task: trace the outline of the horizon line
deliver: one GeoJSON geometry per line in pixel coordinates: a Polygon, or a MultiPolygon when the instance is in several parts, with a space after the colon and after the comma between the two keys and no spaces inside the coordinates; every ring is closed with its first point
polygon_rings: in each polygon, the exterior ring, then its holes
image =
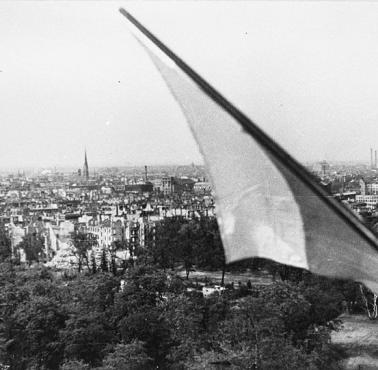
{"type": "MultiPolygon", "coordinates": [[[[143,163],[129,164],[131,163],[123,164],[101,164],[89,165],[89,168],[123,168],[142,167],[146,166],[151,167],[178,166],[189,166],[193,165],[198,166],[204,166],[206,165],[202,162],[194,162],[168,163],[154,163],[156,164],[143,163]]],[[[7,169],[45,169],[64,168],[77,169],[81,168],[81,165],[64,164],[34,165],[27,164],[25,165],[14,165],[4,166],[0,165],[0,170],[7,169]]],[[[370,165],[370,161],[365,159],[324,159],[313,159],[300,162],[306,164],[312,164],[319,163],[325,160],[326,162],[333,163],[350,163],[363,164],[370,165]]]]}

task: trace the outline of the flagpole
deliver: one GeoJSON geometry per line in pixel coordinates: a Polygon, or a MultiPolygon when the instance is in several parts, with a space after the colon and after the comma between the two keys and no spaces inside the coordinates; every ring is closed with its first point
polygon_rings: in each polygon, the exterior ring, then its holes
{"type": "Polygon", "coordinates": [[[336,213],[377,251],[378,251],[377,239],[371,231],[352,213],[342,205],[317,183],[313,179],[312,175],[277,143],[273,140],[243,113],[230,102],[188,65],[145,27],[125,9],[121,8],[118,10],[124,16],[143,34],[151,41],[174,62],[185,73],[193,80],[200,89],[223,109],[241,125],[245,131],[249,133],[273,158],[278,160],[282,165],[290,170],[299,178],[331,209],[336,213]]]}

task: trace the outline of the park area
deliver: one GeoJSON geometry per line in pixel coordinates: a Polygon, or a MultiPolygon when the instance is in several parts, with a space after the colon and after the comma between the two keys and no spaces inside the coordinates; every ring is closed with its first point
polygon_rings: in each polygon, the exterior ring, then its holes
{"type": "MultiPolygon", "coordinates": [[[[345,314],[339,316],[340,323],[337,329],[331,332],[331,342],[339,347],[346,357],[340,361],[341,368],[347,370],[369,370],[378,369],[378,320],[370,320],[366,314],[345,314]]],[[[241,284],[245,285],[249,282],[254,286],[264,286],[272,284],[272,276],[266,272],[253,273],[249,272],[240,273],[232,272],[226,272],[224,276],[224,285],[233,284],[236,288],[241,284]]],[[[209,281],[215,284],[220,284],[222,277],[222,271],[192,271],[190,274],[190,280],[201,283],[209,281]]],[[[183,278],[185,275],[185,270],[180,273],[183,278]]]]}

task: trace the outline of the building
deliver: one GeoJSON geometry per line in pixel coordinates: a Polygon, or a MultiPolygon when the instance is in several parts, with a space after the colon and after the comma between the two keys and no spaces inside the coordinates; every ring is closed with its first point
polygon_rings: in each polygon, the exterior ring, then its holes
{"type": "Polygon", "coordinates": [[[361,195],[366,195],[367,193],[367,184],[365,180],[364,179],[360,179],[359,182],[360,187],[360,191],[361,195]]]}
{"type": "Polygon", "coordinates": [[[210,182],[196,182],[194,185],[193,189],[195,193],[210,193],[212,190],[212,186],[210,182]]]}
{"type": "Polygon", "coordinates": [[[323,177],[327,177],[330,175],[330,171],[331,167],[330,167],[329,163],[324,160],[315,164],[313,167],[313,171],[316,175],[325,178],[323,177]]]}
{"type": "Polygon", "coordinates": [[[161,178],[160,191],[165,195],[169,195],[174,193],[191,192],[193,191],[193,189],[195,182],[194,180],[187,178],[165,177],[161,178]]]}
{"type": "Polygon", "coordinates": [[[121,221],[112,222],[110,219],[106,219],[103,221],[93,218],[88,221],[88,225],[85,230],[88,233],[93,235],[97,239],[98,245],[101,249],[104,248],[108,249],[112,244],[112,243],[116,241],[120,241],[124,240],[124,229],[123,225],[121,221]]]}
{"type": "Polygon", "coordinates": [[[131,192],[134,193],[152,193],[153,189],[153,184],[149,182],[144,182],[146,183],[134,184],[128,184],[123,186],[124,192],[127,193],[131,192]]]}
{"type": "Polygon", "coordinates": [[[356,202],[359,203],[365,203],[368,208],[372,209],[376,208],[376,207],[378,203],[378,195],[374,194],[375,195],[370,195],[356,195],[356,202]]]}
{"type": "Polygon", "coordinates": [[[163,177],[161,180],[161,186],[160,190],[162,191],[164,195],[168,195],[173,193],[174,191],[174,182],[173,177],[163,177]]]}
{"type": "Polygon", "coordinates": [[[360,189],[361,195],[377,195],[378,193],[378,182],[374,181],[367,181],[363,179],[360,179],[359,184],[360,182],[360,189]]]}
{"type": "Polygon", "coordinates": [[[367,184],[367,188],[368,194],[377,195],[378,193],[378,183],[372,182],[374,183],[371,183],[367,184]]]}

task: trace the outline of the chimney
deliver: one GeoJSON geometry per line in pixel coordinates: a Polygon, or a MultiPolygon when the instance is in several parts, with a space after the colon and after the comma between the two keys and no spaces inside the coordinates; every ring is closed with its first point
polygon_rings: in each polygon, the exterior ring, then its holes
{"type": "Polygon", "coordinates": [[[374,149],[370,148],[370,167],[373,168],[373,150],[374,149]]]}
{"type": "Polygon", "coordinates": [[[146,164],[145,166],[145,182],[149,181],[148,180],[148,172],[146,164]]]}

